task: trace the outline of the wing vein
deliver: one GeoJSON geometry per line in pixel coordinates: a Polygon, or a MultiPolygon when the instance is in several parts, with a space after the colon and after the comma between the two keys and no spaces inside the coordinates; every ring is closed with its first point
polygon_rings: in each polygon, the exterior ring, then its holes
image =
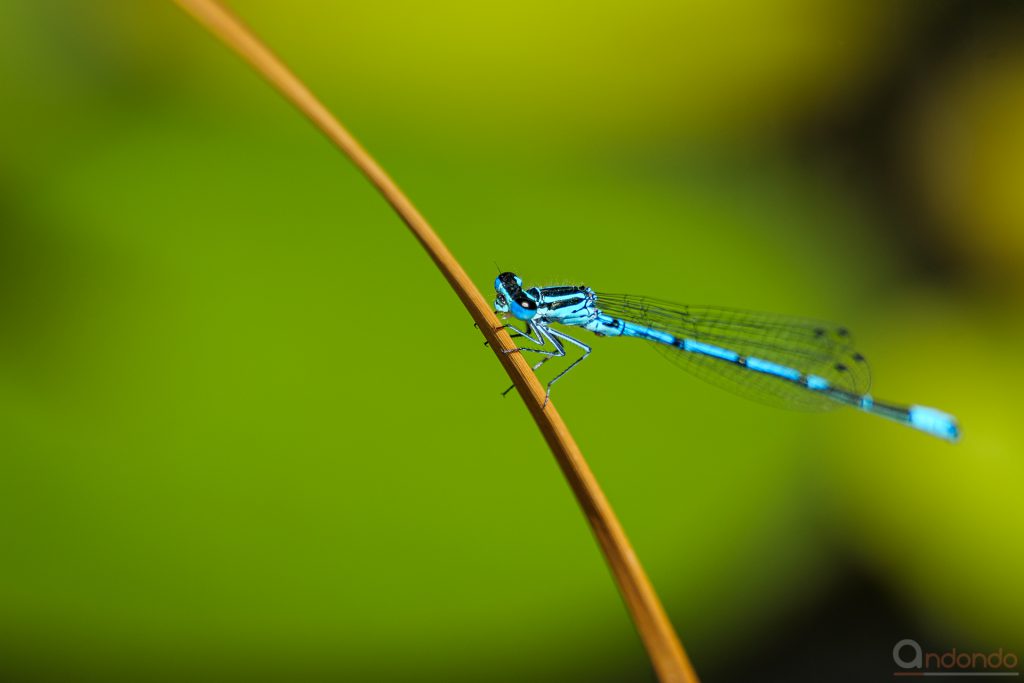
{"type": "MultiPolygon", "coordinates": [[[[803,375],[815,375],[828,381],[832,386],[858,395],[867,393],[870,387],[870,369],[863,355],[856,351],[851,334],[843,327],[819,320],[718,307],[681,305],[658,299],[631,295],[598,293],[597,306],[606,314],[696,341],[722,347],[746,357],[752,356],[797,370],[803,375]]],[[[806,410],[827,410],[837,406],[832,399],[797,382],[754,371],[732,362],[655,343],[655,348],[671,361],[702,379],[748,398],[776,406],[806,410]]]]}

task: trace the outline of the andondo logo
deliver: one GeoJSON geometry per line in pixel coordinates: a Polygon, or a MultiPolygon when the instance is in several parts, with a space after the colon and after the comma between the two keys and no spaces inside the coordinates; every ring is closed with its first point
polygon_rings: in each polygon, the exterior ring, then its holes
{"type": "Polygon", "coordinates": [[[1020,675],[1016,669],[1020,661],[1016,653],[1010,652],[1004,653],[1002,648],[990,653],[974,652],[961,652],[955,648],[941,653],[925,651],[918,642],[912,639],[905,639],[897,642],[893,649],[893,659],[899,669],[892,674],[896,676],[986,677],[1015,677],[1020,675]]]}

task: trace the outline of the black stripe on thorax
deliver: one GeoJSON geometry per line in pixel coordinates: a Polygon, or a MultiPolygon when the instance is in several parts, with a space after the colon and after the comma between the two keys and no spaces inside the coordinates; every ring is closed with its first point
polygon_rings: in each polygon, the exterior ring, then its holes
{"type": "Polygon", "coordinates": [[[577,286],[550,286],[548,287],[544,287],[542,291],[545,296],[552,296],[556,297],[565,296],[573,294],[578,294],[582,295],[584,294],[581,288],[577,286]]]}
{"type": "Polygon", "coordinates": [[[561,308],[578,306],[586,302],[586,297],[580,296],[581,297],[576,297],[552,301],[546,299],[544,303],[546,307],[552,310],[557,310],[561,308]]]}

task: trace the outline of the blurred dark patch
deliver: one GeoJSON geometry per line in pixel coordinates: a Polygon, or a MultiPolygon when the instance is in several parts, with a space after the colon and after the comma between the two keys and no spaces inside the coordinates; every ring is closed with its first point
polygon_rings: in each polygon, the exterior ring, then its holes
{"type": "Polygon", "coordinates": [[[16,345],[28,350],[39,340],[33,339],[27,344],[30,330],[37,328],[45,314],[58,306],[55,296],[63,274],[76,262],[70,255],[59,253],[64,251],[60,240],[46,238],[49,232],[16,197],[12,189],[18,185],[11,177],[4,177],[0,185],[0,222],[4,226],[0,233],[0,342],[8,353],[16,345]]]}
{"type": "Polygon", "coordinates": [[[85,110],[88,105],[109,105],[112,101],[123,107],[144,107],[164,96],[180,82],[181,56],[174,60],[165,49],[181,37],[179,32],[194,31],[169,2],[148,6],[132,3],[118,3],[116,7],[98,11],[96,7],[62,0],[55,3],[21,3],[15,7],[17,21],[24,32],[29,63],[17,72],[33,76],[30,86],[39,100],[58,105],[66,116],[68,108],[85,110]]]}
{"type": "Polygon", "coordinates": [[[42,377],[56,373],[54,358],[60,358],[67,347],[68,321],[80,318],[97,282],[110,279],[116,271],[111,260],[92,243],[64,227],[58,211],[52,211],[32,196],[29,186],[11,176],[0,173],[0,315],[0,368],[6,380],[32,384],[42,377]]]}
{"type": "Polygon", "coordinates": [[[900,251],[911,277],[927,280],[930,284],[951,286],[967,277],[966,267],[953,245],[936,237],[942,233],[935,224],[943,218],[932,215],[924,204],[920,188],[905,160],[906,147],[902,141],[909,112],[915,107],[924,89],[952,63],[985,43],[985,38],[997,32],[1004,35],[1008,26],[1016,26],[1024,38],[1024,4],[1011,0],[976,2],[969,0],[951,0],[929,4],[921,14],[916,32],[908,32],[903,50],[879,73],[881,77],[858,97],[846,101],[843,108],[820,112],[794,126],[790,134],[795,154],[804,164],[819,167],[847,185],[886,218],[874,223],[900,251]]]}
{"type": "Polygon", "coordinates": [[[892,647],[900,640],[910,637],[922,640],[926,638],[905,610],[883,585],[865,572],[852,567],[827,598],[777,624],[775,628],[764,631],[765,638],[757,643],[738,643],[734,658],[724,658],[710,667],[697,665],[702,680],[712,683],[774,681],[791,683],[828,681],[836,683],[890,680],[893,672],[892,647]]]}

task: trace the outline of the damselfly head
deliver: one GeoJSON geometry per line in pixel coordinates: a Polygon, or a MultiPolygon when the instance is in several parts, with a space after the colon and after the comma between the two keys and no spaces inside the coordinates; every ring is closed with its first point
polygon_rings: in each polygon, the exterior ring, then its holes
{"type": "Polygon", "coordinates": [[[518,319],[528,321],[533,319],[537,314],[538,304],[537,300],[522,289],[522,279],[510,272],[504,272],[497,277],[494,284],[497,295],[495,301],[495,311],[500,312],[510,312],[518,319]]]}
{"type": "Polygon", "coordinates": [[[494,285],[497,294],[494,305],[495,311],[501,313],[505,313],[510,312],[510,302],[521,296],[521,279],[513,273],[507,272],[502,272],[496,279],[494,285]]]}

